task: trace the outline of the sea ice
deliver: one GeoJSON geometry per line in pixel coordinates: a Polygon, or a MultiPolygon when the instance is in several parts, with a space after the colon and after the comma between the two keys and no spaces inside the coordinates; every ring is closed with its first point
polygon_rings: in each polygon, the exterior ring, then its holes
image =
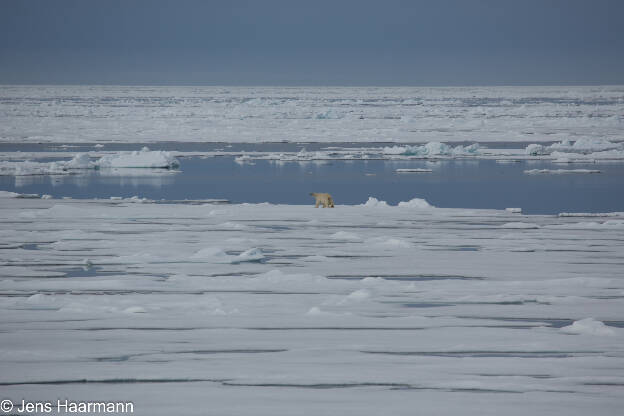
{"type": "Polygon", "coordinates": [[[579,169],[533,169],[531,170],[525,170],[524,173],[529,175],[546,174],[592,174],[601,173],[601,170],[579,169]]]}
{"type": "Polygon", "coordinates": [[[395,170],[398,173],[428,173],[432,172],[432,169],[416,168],[400,168],[395,170]]]}
{"type": "Polygon", "coordinates": [[[615,335],[615,331],[607,326],[602,322],[596,320],[592,318],[586,318],[581,320],[575,321],[572,325],[566,326],[561,328],[561,332],[568,334],[586,335],[603,336],[610,336],[615,335]]]}
{"type": "Polygon", "coordinates": [[[525,153],[528,155],[534,156],[543,155],[547,154],[546,148],[542,145],[538,144],[530,144],[525,148],[525,153]]]}
{"type": "Polygon", "coordinates": [[[408,201],[402,201],[398,203],[398,207],[407,208],[427,209],[431,208],[435,208],[435,207],[429,204],[425,199],[419,198],[414,198],[408,201]]]}
{"type": "Polygon", "coordinates": [[[95,163],[101,168],[175,168],[180,165],[179,161],[169,152],[161,151],[151,151],[146,146],[140,151],[127,152],[104,156],[95,163]]]}
{"type": "Polygon", "coordinates": [[[421,146],[401,146],[383,147],[383,153],[387,155],[392,155],[415,156],[427,158],[427,157],[450,156],[472,156],[479,155],[479,145],[475,143],[471,145],[465,146],[460,145],[453,147],[443,143],[437,142],[429,142],[421,146]]]}
{"type": "Polygon", "coordinates": [[[304,408],[307,413],[377,415],[381,403],[388,414],[409,415],[417,408],[429,414],[543,414],[545,409],[556,415],[615,414],[624,404],[620,389],[624,333],[620,328],[624,289],[620,260],[624,255],[624,215],[614,212],[583,225],[576,216],[522,215],[502,210],[430,208],[423,200],[391,206],[371,197],[367,206],[337,205],[335,209],[316,209],[312,206],[261,204],[198,205],[146,202],[0,197],[0,210],[7,220],[0,222],[0,381],[4,397],[11,399],[53,400],[70,395],[73,400],[130,400],[141,413],[155,416],[179,413],[203,415],[206,408],[190,408],[201,398],[216,413],[241,415],[290,415],[304,408]],[[341,232],[356,234],[358,241],[330,237],[341,232]],[[241,229],[222,224],[245,224],[241,229]]]}

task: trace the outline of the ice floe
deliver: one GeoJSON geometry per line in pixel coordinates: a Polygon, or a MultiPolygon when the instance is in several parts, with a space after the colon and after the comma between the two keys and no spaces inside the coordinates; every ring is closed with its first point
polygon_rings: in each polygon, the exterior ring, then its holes
{"type": "Polygon", "coordinates": [[[596,159],[624,159],[624,143],[620,142],[612,142],[603,138],[581,138],[573,142],[566,140],[549,145],[535,144],[529,144],[525,149],[525,154],[532,156],[545,156],[559,163],[570,163],[576,161],[584,161],[596,159]]]}
{"type": "Polygon", "coordinates": [[[551,174],[555,175],[562,174],[592,174],[601,173],[601,170],[585,169],[532,169],[530,170],[525,170],[524,173],[530,175],[551,174]]]}
{"type": "Polygon", "coordinates": [[[428,173],[432,172],[432,169],[420,168],[400,168],[395,170],[398,173],[428,173]]]}
{"type": "Polygon", "coordinates": [[[596,320],[592,318],[584,318],[586,319],[579,320],[572,323],[572,325],[566,326],[561,328],[561,332],[568,334],[586,335],[601,336],[610,336],[615,335],[615,331],[607,326],[602,322],[596,320]]]}
{"type": "Polygon", "coordinates": [[[290,414],[302,405],[323,415],[329,408],[315,405],[320,400],[358,415],[374,414],[382,402],[391,414],[410,414],[416,408],[452,414],[483,413],[483,397],[496,413],[523,414],[552,409],[561,414],[610,413],[620,408],[623,285],[619,259],[624,255],[623,214],[611,213],[584,226],[576,216],[528,215],[499,210],[433,208],[416,198],[405,209],[370,198],[370,207],[342,205],[325,210],[307,206],[260,204],[201,205],[146,202],[0,197],[2,213],[11,220],[0,222],[0,330],[3,334],[1,383],[5,397],[64,397],[70,384],[75,400],[111,397],[131,400],[148,415],[167,415],[180,410],[179,397],[186,403],[201,397],[225,413],[238,401],[237,414],[290,414]],[[514,223],[530,224],[531,230],[514,230],[514,223]]]}
{"type": "Polygon", "coordinates": [[[151,151],[146,146],[142,150],[125,153],[118,153],[113,155],[103,156],[95,164],[101,168],[175,168],[180,165],[179,161],[169,152],[161,151],[151,151]]]}
{"type": "Polygon", "coordinates": [[[105,155],[96,160],[91,160],[89,153],[83,153],[77,154],[69,161],[38,162],[26,160],[27,161],[4,161],[0,162],[0,175],[26,176],[37,175],[57,175],[74,174],[81,170],[96,169],[100,169],[111,171],[121,168],[158,168],[173,169],[179,167],[180,163],[170,152],[158,151],[151,151],[146,146],[142,150],[130,152],[118,152],[113,154],[105,155]]]}
{"type": "Polygon", "coordinates": [[[479,154],[479,145],[475,143],[471,145],[465,146],[459,145],[454,147],[440,142],[430,142],[420,146],[401,146],[383,147],[383,153],[387,155],[394,155],[415,156],[426,157],[449,156],[473,156],[479,154]]]}

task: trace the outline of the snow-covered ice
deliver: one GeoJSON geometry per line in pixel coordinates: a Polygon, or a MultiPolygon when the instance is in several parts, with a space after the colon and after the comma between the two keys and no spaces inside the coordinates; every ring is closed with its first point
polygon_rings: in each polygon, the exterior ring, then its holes
{"type": "Polygon", "coordinates": [[[19,198],[4,192],[0,198],[0,332],[0,381],[4,398],[48,400],[69,396],[73,400],[131,400],[138,415],[202,414],[271,415],[316,414],[377,415],[380,409],[389,414],[497,414],[612,415],[622,409],[624,283],[621,270],[624,251],[624,214],[611,212],[588,220],[577,216],[529,215],[508,211],[436,208],[419,198],[395,206],[371,197],[365,204],[323,209],[306,206],[261,204],[155,203],[150,201],[19,198]]]}
{"type": "MultiPolygon", "coordinates": [[[[152,151],[145,147],[139,151],[125,152],[116,152],[112,154],[105,155],[96,160],[92,161],[88,153],[81,153],[77,154],[69,161],[38,162],[26,160],[27,161],[0,161],[0,175],[28,176],[35,175],[55,175],[74,174],[81,170],[96,169],[107,169],[110,171],[121,168],[162,168],[171,169],[179,167],[180,163],[170,152],[158,151],[152,151]]],[[[23,152],[13,152],[13,156],[24,157],[23,152]]]]}
{"type": "Polygon", "coordinates": [[[624,86],[500,87],[453,87],[447,88],[387,87],[243,87],[11,86],[0,86],[0,140],[8,142],[98,143],[112,142],[129,143],[148,143],[168,141],[201,142],[385,142],[409,143],[446,142],[546,142],[597,139],[611,142],[624,140],[623,128],[624,86]]]}

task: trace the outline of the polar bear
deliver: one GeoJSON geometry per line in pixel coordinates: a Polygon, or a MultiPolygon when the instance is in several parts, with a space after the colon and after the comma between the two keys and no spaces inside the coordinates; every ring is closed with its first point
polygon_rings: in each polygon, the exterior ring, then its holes
{"type": "Polygon", "coordinates": [[[316,201],[315,209],[316,208],[318,208],[320,204],[321,205],[325,208],[330,207],[330,208],[334,208],[334,202],[330,194],[326,193],[310,193],[311,196],[315,197],[316,201]]]}

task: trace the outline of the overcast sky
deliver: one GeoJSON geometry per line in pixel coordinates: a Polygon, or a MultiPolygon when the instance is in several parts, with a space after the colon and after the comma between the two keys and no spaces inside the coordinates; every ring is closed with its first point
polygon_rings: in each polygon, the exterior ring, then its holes
{"type": "Polygon", "coordinates": [[[420,1],[378,0],[254,0],[174,1],[92,0],[0,0],[0,84],[31,83],[96,84],[321,85],[502,85],[553,84],[624,84],[624,0],[441,0],[420,1]]]}

